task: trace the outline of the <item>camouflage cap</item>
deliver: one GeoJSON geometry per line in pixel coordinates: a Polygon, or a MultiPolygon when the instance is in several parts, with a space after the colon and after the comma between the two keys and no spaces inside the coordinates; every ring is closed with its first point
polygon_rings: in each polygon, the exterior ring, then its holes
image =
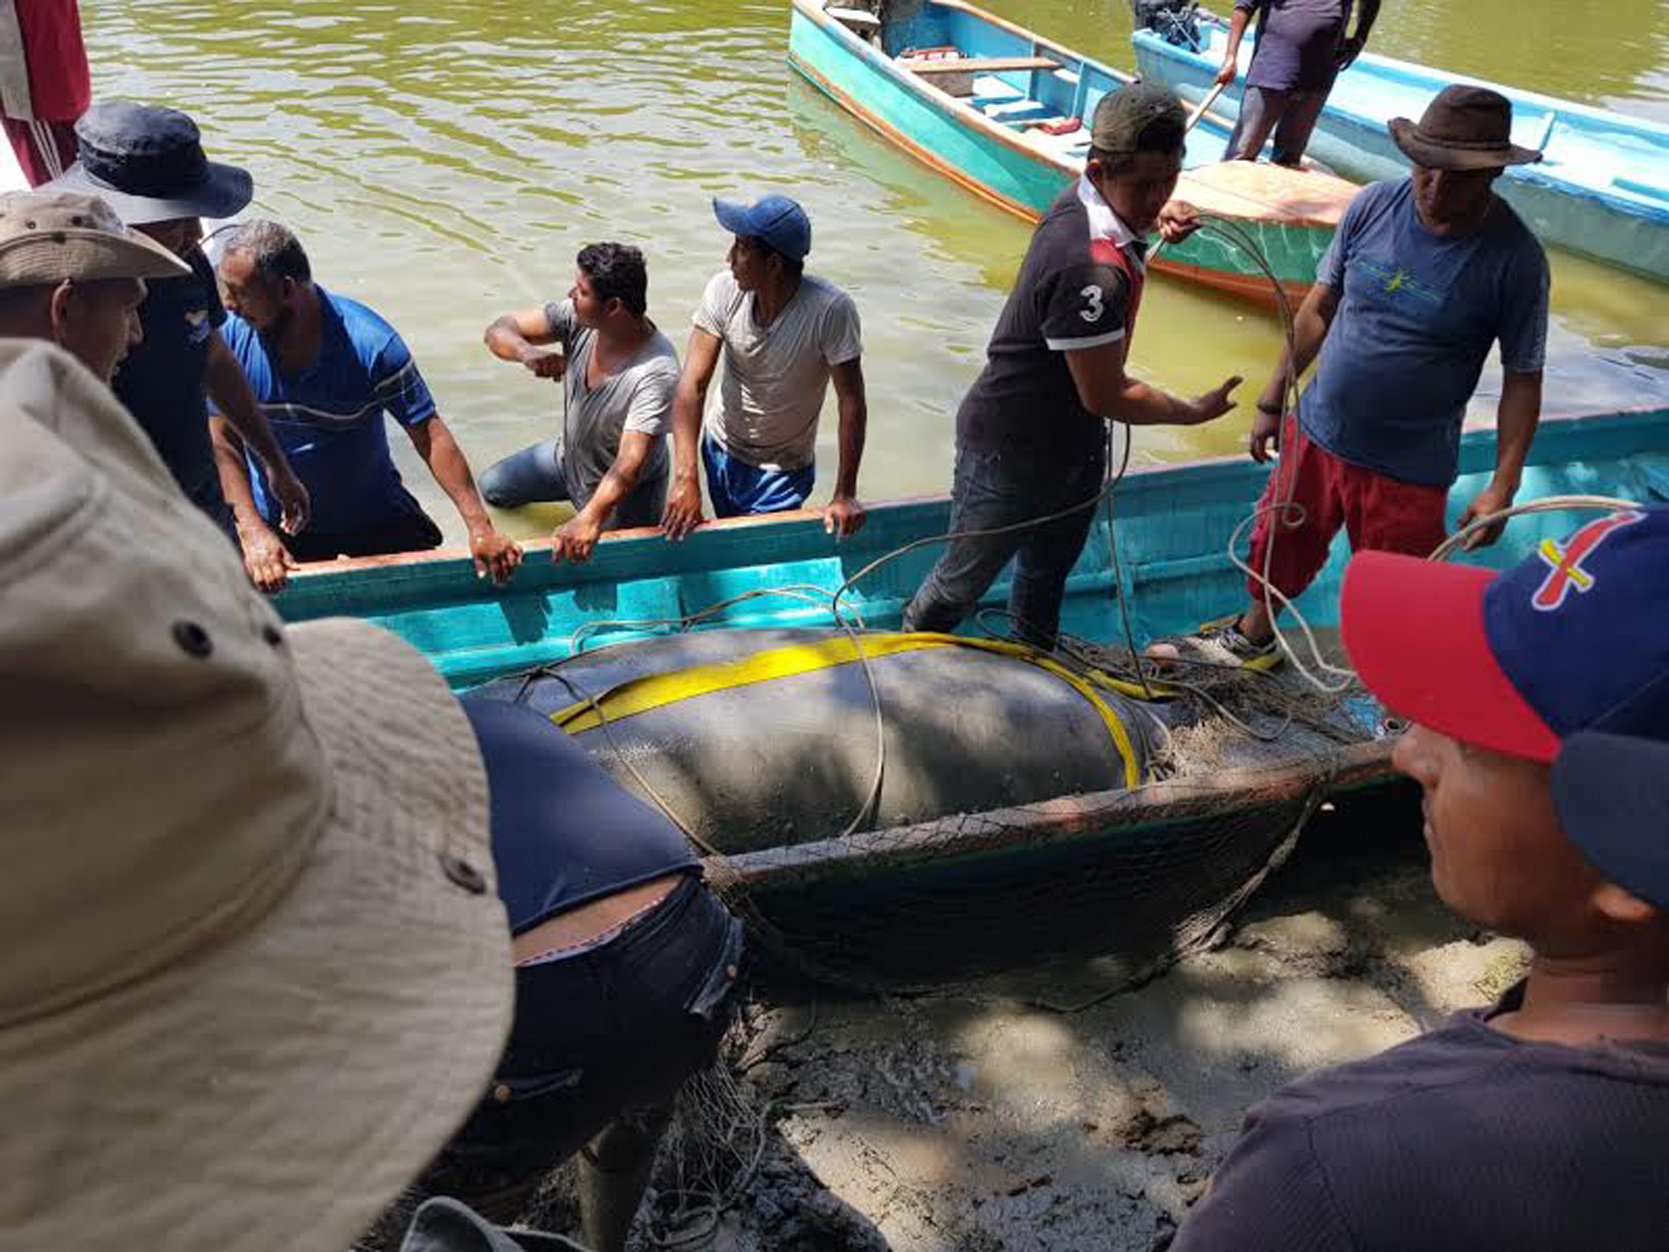
{"type": "Polygon", "coordinates": [[[1124,155],[1142,151],[1175,151],[1182,148],[1187,119],[1182,102],[1172,90],[1159,84],[1137,81],[1125,85],[1100,99],[1094,114],[1091,135],[1094,148],[1111,154],[1124,155]]]}

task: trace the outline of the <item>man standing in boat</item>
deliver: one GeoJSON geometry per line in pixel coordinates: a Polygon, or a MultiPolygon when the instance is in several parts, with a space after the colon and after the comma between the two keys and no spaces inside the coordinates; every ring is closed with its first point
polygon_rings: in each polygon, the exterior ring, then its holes
{"type": "Polygon", "coordinates": [[[313,502],[312,524],[299,535],[278,531],[279,505],[260,468],[228,422],[217,412],[212,428],[221,483],[233,511],[246,566],[255,585],[269,592],[282,587],[296,562],[433,549],[441,543],[441,531],[404,486],[391,458],[384,413],[397,421],[465,524],[477,574],[504,583],[522,559],[520,547],[493,527],[467,464],[401,337],[386,321],[361,303],[326,291],[313,281],[309,261],[296,235],[277,223],[259,220],[240,226],[228,242],[218,270],[232,316],[226,323],[226,342],[246,375],[266,421],[298,470],[313,502]]]}
{"type": "Polygon", "coordinates": [[[552,558],[586,562],[605,529],[658,526],[665,505],[667,469],[666,438],[679,372],[676,348],[647,316],[647,269],[640,249],[615,242],[589,245],[579,252],[572,290],[566,300],[503,315],[488,326],[484,340],[495,357],[523,365],[537,377],[554,379],[564,388],[562,433],[501,460],[482,473],[481,490],[488,503],[512,509],[534,501],[571,501],[578,512],[552,535],[552,558]],[[541,349],[552,342],[563,345],[561,354],[541,349]]]}
{"type": "Polygon", "coordinates": [[[1223,62],[1215,81],[1226,88],[1237,76],[1237,53],[1248,25],[1255,14],[1258,32],[1237,121],[1226,152],[1226,159],[1256,160],[1273,132],[1275,164],[1298,167],[1339,72],[1350,65],[1362,52],[1379,12],[1379,0],[1361,0],[1355,33],[1347,37],[1353,0],[1235,0],[1223,62]]]}
{"type": "Polygon", "coordinates": [[[1156,84],[1134,83],[1104,97],[1096,108],[1085,172],[1060,196],[1039,225],[988,347],[988,362],[959,407],[951,528],[957,535],[904,612],[906,630],[951,631],[960,623],[1012,557],[1017,561],[1008,608],[1021,637],[1048,646],[1056,636],[1066,578],[1086,541],[1106,471],[1107,423],[1198,425],[1227,413],[1238,376],[1189,401],[1130,378],[1124,368],[1145,282],[1145,236],[1156,227],[1167,240],[1184,239],[1198,224],[1192,207],[1170,200],[1181,169],[1187,116],[1174,93],[1156,84]]]}
{"type": "Polygon", "coordinates": [[[674,476],[663,522],[668,538],[680,539],[703,520],[695,454],[698,442],[714,512],[720,517],[801,509],[814,486],[816,437],[822,405],[832,380],[839,411],[839,457],[832,499],[822,512],[826,530],[841,537],[858,531],[865,517],[856,489],[867,423],[859,316],[852,298],[824,279],[803,273],[811,246],[811,224],[802,206],[787,197],[771,195],[751,204],[714,200],[719,223],[736,237],[729,252],[729,269],[713,276],[697,310],[674,405],[674,476]],[[725,369],[719,404],[703,418],[703,407],[722,348],[725,369]]]}
{"type": "MultiPolygon", "coordinates": [[[[1201,659],[1266,667],[1279,661],[1273,617],[1308,586],[1325,564],[1335,534],[1345,528],[1353,547],[1428,556],[1444,539],[1448,491],[1457,476],[1461,426],[1491,346],[1499,342],[1504,377],[1496,417],[1496,469],[1491,481],[1462,513],[1461,525],[1511,506],[1539,419],[1548,309],[1549,270],[1540,242],[1491,187],[1507,165],[1534,162],[1541,154],[1510,143],[1511,107],[1503,96],[1486,88],[1455,85],[1437,95],[1417,125],[1405,118],[1390,121],[1391,136],[1414,165],[1411,178],[1367,186],[1351,203],[1295,321],[1291,354],[1284,350],[1261,398],[1248,441],[1252,459],[1266,462],[1272,442],[1281,462],[1268,481],[1251,539],[1249,605],[1243,613],[1212,622],[1180,643],[1155,645],[1155,656],[1195,653],[1201,659]],[[1293,413],[1284,413],[1288,387],[1320,353],[1320,366],[1293,413]]],[[[1500,524],[1475,532],[1467,547],[1493,543],[1502,530],[1500,524]]]]}

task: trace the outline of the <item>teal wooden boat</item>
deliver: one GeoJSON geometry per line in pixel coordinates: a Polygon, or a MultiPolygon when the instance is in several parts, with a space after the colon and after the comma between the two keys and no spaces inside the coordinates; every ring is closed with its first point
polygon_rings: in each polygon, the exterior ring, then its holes
{"type": "MultiPolygon", "coordinates": [[[[1301,724],[1268,742],[1231,734],[1209,772],[1170,772],[1147,765],[1110,788],[967,812],[950,785],[935,817],[886,825],[886,815],[848,835],[837,822],[785,821],[775,842],[754,830],[731,838],[723,822],[708,831],[711,872],[767,941],[816,974],[872,984],[914,985],[1059,949],[1103,953],[1097,968],[1110,976],[1138,976],[1211,932],[1283,855],[1320,799],[1389,780],[1388,741],[1375,735],[1372,703],[1356,698],[1338,707],[1353,736],[1301,724]]],[[[570,734],[590,728],[599,760],[656,758],[653,741],[616,742],[592,714],[591,699],[618,717],[628,683],[667,663],[654,649],[700,631],[705,661],[777,648],[797,632],[830,633],[832,595],[882,557],[948,528],[947,497],[878,503],[860,535],[837,544],[813,513],[713,523],[676,545],[649,531],[604,538],[588,565],[552,565],[538,543],[507,588],[477,581],[465,551],[343,561],[302,571],[275,602],[290,621],[346,614],[375,621],[424,651],[456,689],[486,684],[586,653],[555,682],[615,671],[607,690],[567,692],[570,734]]],[[[1259,494],[1267,471],[1242,457],[1133,470],[1113,494],[1117,554],[1103,513],[1069,582],[1063,628],[1093,644],[1118,645],[1121,599],[1138,645],[1234,608],[1245,593],[1225,546],[1259,494]]],[[[1669,503],[1669,409],[1545,419],[1532,450],[1520,498],[1586,493],[1669,503]]],[[[896,631],[902,608],[937,554],[923,545],[852,583],[840,603],[871,629],[896,631]]],[[[824,763],[819,734],[861,736],[874,712],[859,688],[840,716],[797,727],[807,771],[824,763]]],[[[1575,524],[1568,514],[1516,518],[1504,543],[1481,558],[1503,564],[1575,524]]],[[[1493,435],[1468,432],[1452,512],[1483,487],[1493,469],[1493,435]]],[[[1341,550],[1300,604],[1313,623],[1331,626],[1345,555],[1341,550]]],[[[986,607],[1004,603],[1006,578],[991,589],[986,607]]],[[[703,770],[684,768],[681,785],[704,784],[703,770]]],[[[1166,710],[1145,704],[1141,717],[1165,722],[1166,710]]],[[[877,637],[877,647],[898,648],[897,635],[877,637]]],[[[678,734],[700,735],[700,717],[678,734]]]]}
{"type": "MultiPolygon", "coordinates": [[[[793,0],[789,55],[792,67],[832,100],[920,161],[1002,208],[1034,222],[1081,169],[1089,144],[1088,124],[1098,100],[1130,77],[958,0],[930,0],[882,18],[815,0],[793,0]]],[[[1222,160],[1230,127],[1208,114],[1188,137],[1188,167],[1175,194],[1202,209],[1246,227],[1295,305],[1313,283],[1316,266],[1356,188],[1319,170],[1295,171],[1222,160]]],[[[1153,268],[1272,308],[1274,291],[1253,257],[1219,236],[1205,231],[1156,255],[1153,268]]]]}
{"type": "MultiPolygon", "coordinates": [[[[1463,82],[1491,87],[1513,102],[1513,141],[1545,152],[1541,163],[1510,168],[1496,188],[1541,238],[1562,248],[1660,280],[1669,279],[1669,126],[1366,52],[1337,80],[1310,145],[1311,154],[1346,176],[1362,181],[1401,178],[1409,165],[1390,137],[1386,123],[1395,116],[1418,119],[1429,101],[1447,85],[1463,82]]],[[[1186,99],[1198,100],[1211,90],[1226,44],[1226,25],[1202,14],[1200,47],[1170,41],[1156,30],[1140,29],[1132,36],[1138,70],[1146,78],[1170,84],[1186,99]]],[[[1242,74],[1218,102],[1225,112],[1237,113],[1254,41],[1247,37],[1240,51],[1242,74]]]]}

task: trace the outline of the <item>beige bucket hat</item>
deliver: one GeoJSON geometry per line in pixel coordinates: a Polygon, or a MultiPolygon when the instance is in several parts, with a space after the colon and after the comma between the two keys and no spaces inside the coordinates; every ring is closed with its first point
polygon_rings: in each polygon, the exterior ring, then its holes
{"type": "Polygon", "coordinates": [[[0,1224],[6,1248],[140,1248],[164,1252],[342,1252],[441,1146],[479,1098],[499,1057],[514,997],[505,917],[493,884],[485,775],[468,721],[433,668],[405,643],[365,622],[330,620],[287,628],[251,588],[227,539],[184,498],[137,426],[87,370],[51,345],[0,340],[0,760],[0,844],[7,852],[0,888],[0,1224]]]}
{"type": "Polygon", "coordinates": [[[36,191],[0,194],[0,290],[57,283],[67,280],[154,279],[181,277],[191,270],[169,250],[123,225],[112,208],[95,196],[77,193],[36,191]]]}

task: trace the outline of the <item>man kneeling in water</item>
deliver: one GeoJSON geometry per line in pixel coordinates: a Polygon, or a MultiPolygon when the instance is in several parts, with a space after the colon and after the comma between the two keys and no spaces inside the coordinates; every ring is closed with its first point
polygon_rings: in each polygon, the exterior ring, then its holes
{"type": "Polygon", "coordinates": [[[514,1220],[551,1168],[578,1151],[583,1240],[597,1252],[623,1249],[677,1091],[686,1078],[709,1063],[728,1024],[742,941],[741,926],[700,882],[700,865],[683,833],[662,815],[622,789],[547,717],[489,690],[463,699],[482,751],[491,795],[493,856],[511,928],[517,1003],[509,1043],[487,1096],[420,1185],[432,1194],[459,1196],[499,1222],[514,1220]]]}

